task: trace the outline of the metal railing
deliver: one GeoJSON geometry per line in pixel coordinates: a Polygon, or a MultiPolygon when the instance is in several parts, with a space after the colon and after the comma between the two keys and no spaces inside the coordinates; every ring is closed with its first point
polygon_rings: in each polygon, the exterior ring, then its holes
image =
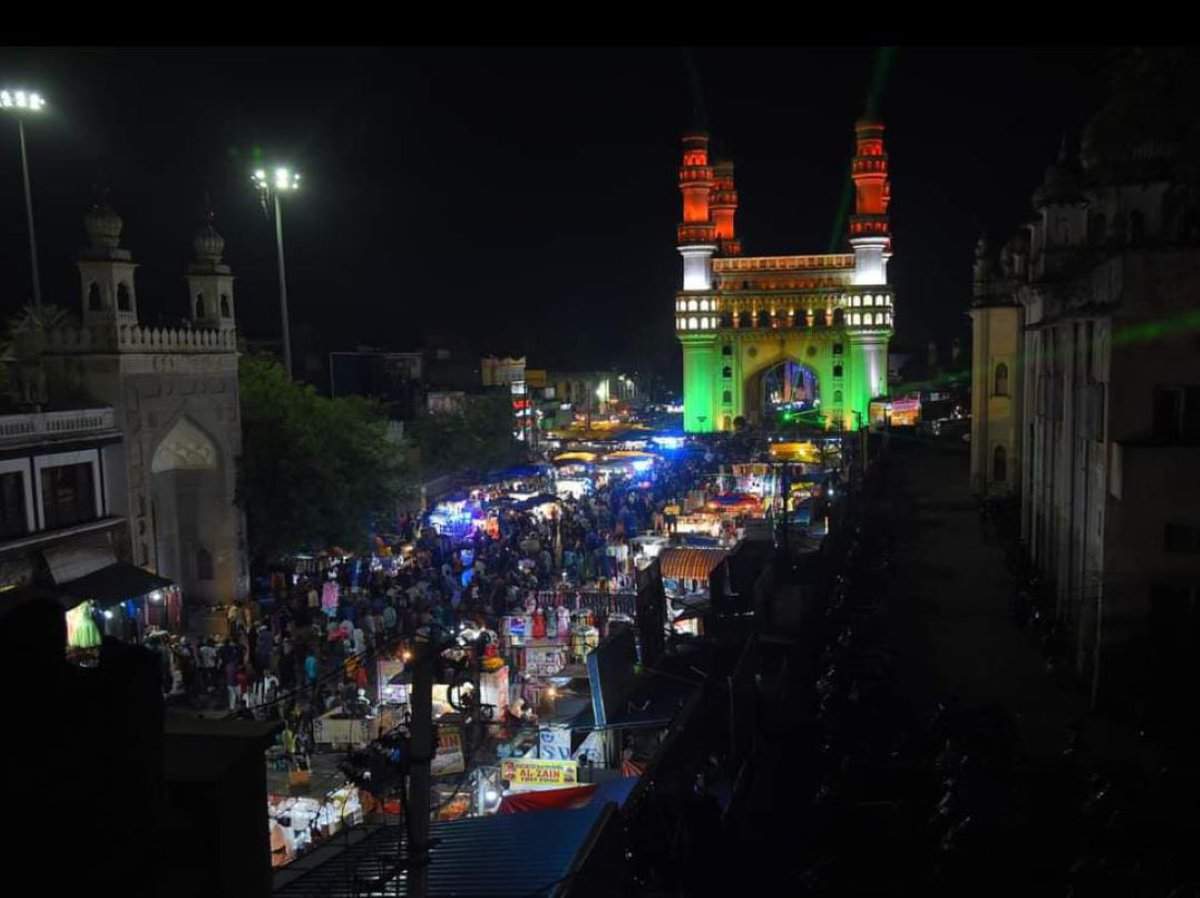
{"type": "Polygon", "coordinates": [[[42,438],[53,438],[98,432],[115,429],[115,414],[111,407],[66,411],[14,414],[0,416],[0,443],[18,441],[25,442],[42,438]]]}

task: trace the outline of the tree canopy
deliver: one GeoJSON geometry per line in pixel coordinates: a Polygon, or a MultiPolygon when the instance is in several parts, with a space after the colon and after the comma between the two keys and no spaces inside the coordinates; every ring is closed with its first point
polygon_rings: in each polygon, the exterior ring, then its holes
{"type": "Polygon", "coordinates": [[[420,455],[422,471],[426,477],[467,470],[488,471],[506,467],[523,459],[522,445],[513,438],[511,395],[505,391],[498,390],[487,394],[465,397],[460,411],[430,413],[422,416],[412,423],[411,433],[420,455]]]}
{"type": "Polygon", "coordinates": [[[403,446],[390,435],[388,420],[377,403],[355,397],[330,399],[317,394],[313,387],[289,380],[280,364],[271,358],[251,356],[242,358],[240,368],[243,450],[239,460],[237,501],[247,515],[248,543],[256,567],[292,551],[324,549],[336,545],[353,550],[365,546],[374,527],[389,520],[406,488],[403,446]]]}

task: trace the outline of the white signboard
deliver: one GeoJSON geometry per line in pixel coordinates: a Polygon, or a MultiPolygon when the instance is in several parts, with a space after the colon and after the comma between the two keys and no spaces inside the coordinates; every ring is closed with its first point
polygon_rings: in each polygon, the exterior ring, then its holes
{"type": "Polygon", "coordinates": [[[531,676],[541,677],[555,675],[567,664],[566,647],[562,646],[553,646],[551,647],[531,647],[526,649],[525,668],[525,673],[531,676]]]}
{"type": "Polygon", "coordinates": [[[547,760],[571,760],[571,731],[564,727],[544,727],[539,732],[539,758],[547,760]]]}

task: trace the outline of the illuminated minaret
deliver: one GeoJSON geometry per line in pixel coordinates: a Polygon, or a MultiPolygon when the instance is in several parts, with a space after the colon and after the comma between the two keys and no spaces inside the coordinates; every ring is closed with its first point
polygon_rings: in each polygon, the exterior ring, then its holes
{"type": "MultiPolygon", "coordinates": [[[[683,152],[679,175],[683,212],[677,234],[679,251],[683,257],[683,289],[678,301],[680,309],[686,313],[677,319],[684,364],[684,427],[689,432],[708,432],[715,428],[717,411],[714,399],[717,355],[716,342],[717,318],[714,298],[708,293],[713,289],[711,259],[718,249],[717,226],[713,224],[712,195],[716,182],[708,156],[709,136],[701,132],[691,132],[683,137],[683,152]]],[[[732,237],[732,214],[728,214],[728,223],[732,237]]]]}
{"type": "Polygon", "coordinates": [[[738,202],[734,179],[734,166],[732,162],[722,161],[714,165],[714,187],[711,194],[710,207],[721,256],[736,256],[741,254],[741,246],[735,231],[735,218],[738,202]]]}
{"type": "Polygon", "coordinates": [[[717,250],[715,229],[710,212],[710,196],[715,184],[713,167],[709,165],[708,156],[709,136],[704,133],[692,133],[684,137],[682,162],[679,172],[679,182],[683,200],[683,217],[677,231],[679,249],[684,261],[683,289],[704,291],[711,288],[711,257],[717,250]]]}
{"type": "Polygon", "coordinates": [[[855,214],[851,216],[849,233],[850,241],[855,253],[855,274],[854,281],[856,285],[882,285],[887,283],[886,264],[891,255],[890,227],[887,215],[890,198],[890,184],[888,178],[888,160],[883,141],[884,124],[872,119],[862,119],[856,123],[857,152],[852,164],[852,178],[855,184],[855,214]]]}
{"type": "MultiPolygon", "coordinates": [[[[891,255],[891,239],[888,212],[890,193],[887,156],[884,147],[884,124],[873,118],[863,118],[856,123],[856,154],[852,163],[851,175],[855,185],[855,211],[850,220],[849,239],[855,257],[854,286],[887,287],[887,262],[891,255]]],[[[847,334],[849,354],[845,391],[852,409],[868,409],[871,400],[887,393],[887,347],[892,331],[891,322],[864,313],[861,320],[855,315],[847,334]]],[[[855,419],[845,421],[847,427],[858,428],[867,422],[855,419]]],[[[871,293],[872,303],[879,294],[871,293]]]]}

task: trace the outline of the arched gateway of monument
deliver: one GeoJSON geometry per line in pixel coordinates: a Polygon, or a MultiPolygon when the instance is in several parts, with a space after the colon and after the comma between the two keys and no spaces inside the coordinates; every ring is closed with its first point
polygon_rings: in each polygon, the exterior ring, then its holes
{"type": "Polygon", "coordinates": [[[84,220],[90,243],[80,258],[83,328],[52,331],[47,338],[46,367],[73,391],[113,406],[123,437],[124,465],[112,473],[111,509],[129,521],[132,562],[174,580],[182,589],[185,603],[194,606],[221,604],[246,596],[249,585],[242,514],[236,505],[236,460],[241,451],[237,343],[232,272],[221,260],[224,242],[208,218],[192,241],[196,256],[186,272],[188,321],[174,329],[141,325],[131,252],[118,246],[123,221],[109,206],[94,207],[84,220]]]}
{"type": "Polygon", "coordinates": [[[679,182],[683,200],[683,220],[678,229],[678,247],[683,259],[683,288],[675,298],[675,328],[683,350],[684,426],[689,433],[731,429],[739,417],[754,425],[769,424],[772,409],[817,407],[824,426],[858,427],[868,424],[870,401],[887,393],[887,348],[894,325],[894,294],[887,281],[886,266],[892,252],[887,210],[890,194],[882,123],[861,120],[856,126],[857,151],[851,166],[857,202],[847,230],[851,253],[743,258],[733,224],[738,201],[731,162],[709,163],[707,133],[685,135],[679,182]]]}

